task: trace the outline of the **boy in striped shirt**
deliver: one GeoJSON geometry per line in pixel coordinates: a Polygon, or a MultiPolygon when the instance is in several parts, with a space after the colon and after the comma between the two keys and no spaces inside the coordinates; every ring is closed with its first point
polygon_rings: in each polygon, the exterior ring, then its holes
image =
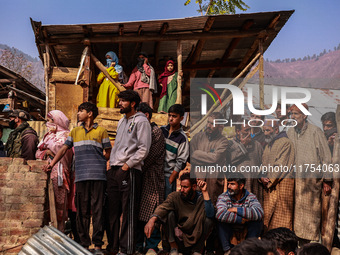
{"type": "Polygon", "coordinates": [[[255,195],[249,192],[244,187],[247,179],[241,178],[234,179],[228,178],[228,190],[219,196],[216,206],[217,208],[216,217],[218,221],[218,234],[225,254],[230,254],[230,249],[234,246],[229,242],[233,235],[234,228],[241,224],[244,225],[247,230],[247,234],[246,238],[256,237],[260,236],[263,224],[263,217],[264,213],[262,208],[255,195]]]}
{"type": "Polygon", "coordinates": [[[101,254],[101,246],[104,244],[102,240],[104,231],[103,228],[103,208],[104,196],[106,185],[106,163],[110,156],[111,146],[109,138],[106,129],[98,126],[94,121],[98,114],[98,110],[97,106],[89,102],[84,102],[78,108],[78,120],[83,123],[71,131],[64,145],[58,152],[50,164],[44,167],[44,171],[50,171],[53,167],[65,154],[68,150],[74,147],[75,157],[75,170],[76,196],[75,200],[77,211],[77,216],[76,220],[78,233],[80,238],[80,244],[87,249],[91,244],[91,240],[89,234],[89,229],[92,210],[93,233],[92,238],[92,242],[95,246],[95,254],[101,254]]]}

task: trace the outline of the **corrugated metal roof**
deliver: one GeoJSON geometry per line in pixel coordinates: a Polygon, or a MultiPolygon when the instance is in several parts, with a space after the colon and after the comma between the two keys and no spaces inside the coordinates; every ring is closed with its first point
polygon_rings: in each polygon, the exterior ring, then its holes
{"type": "MultiPolygon", "coordinates": [[[[311,98],[307,104],[312,115],[308,117],[308,121],[322,129],[321,116],[327,112],[336,112],[337,105],[340,104],[340,90],[325,89],[307,88],[303,88],[308,90],[311,94],[311,98]]],[[[264,85],[264,100],[266,108],[270,108],[272,104],[272,91],[273,87],[278,88],[278,99],[281,99],[280,88],[292,88],[290,87],[270,85],[264,85]]],[[[246,84],[243,90],[246,94],[248,89],[248,88],[252,88],[253,96],[253,102],[254,106],[259,106],[259,84],[246,84]]],[[[304,98],[304,94],[295,94],[293,98],[304,98]]]]}
{"type": "Polygon", "coordinates": [[[81,255],[82,254],[87,255],[93,254],[87,250],[77,243],[62,233],[58,230],[51,226],[46,226],[41,229],[29,239],[18,254],[21,255],[72,255],[77,254],[81,255]]]}

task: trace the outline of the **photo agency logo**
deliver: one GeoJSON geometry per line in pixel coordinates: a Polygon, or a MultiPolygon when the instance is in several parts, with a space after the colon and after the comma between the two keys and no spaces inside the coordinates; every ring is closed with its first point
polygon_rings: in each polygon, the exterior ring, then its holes
{"type": "MultiPolygon", "coordinates": [[[[267,109],[259,109],[254,106],[253,97],[253,91],[251,87],[247,87],[247,99],[242,90],[236,86],[228,84],[215,83],[214,85],[210,85],[200,82],[199,86],[195,86],[200,90],[200,111],[201,115],[206,115],[209,110],[215,104],[219,104],[223,109],[223,100],[217,90],[221,91],[226,90],[230,91],[232,98],[232,115],[246,115],[245,106],[246,104],[250,113],[261,116],[274,115],[280,101],[282,115],[287,115],[287,106],[296,105],[304,115],[312,115],[305,107],[302,103],[308,103],[311,98],[311,94],[310,91],[304,88],[290,87],[286,87],[278,88],[273,86],[271,93],[271,107],[267,109]],[[208,101],[208,95],[212,99],[208,101]]],[[[289,118],[282,120],[271,118],[272,123],[280,121],[281,126],[297,126],[297,121],[289,118]]],[[[229,123],[231,127],[236,124],[245,124],[245,122],[233,122],[233,120],[221,119],[214,119],[214,126],[220,124],[225,125],[229,123]]],[[[264,125],[264,121],[259,119],[254,120],[249,120],[248,125],[252,127],[260,127],[264,125]],[[261,125],[251,125],[255,121],[259,121],[261,125]]],[[[196,98],[199,93],[196,92],[196,98]]],[[[218,80],[221,82],[222,78],[218,80]]]]}

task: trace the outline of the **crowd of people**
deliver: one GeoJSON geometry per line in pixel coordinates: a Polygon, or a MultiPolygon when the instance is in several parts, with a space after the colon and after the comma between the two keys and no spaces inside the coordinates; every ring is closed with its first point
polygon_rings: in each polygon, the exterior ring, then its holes
{"type": "MultiPolygon", "coordinates": [[[[115,79],[119,79],[128,90],[119,92],[102,72],[98,77],[100,87],[96,105],[86,101],[78,107],[78,127],[69,130],[69,120],[60,110],[48,112],[46,126],[48,131],[40,142],[36,133],[28,124],[29,114],[22,110],[16,110],[10,113],[10,128],[14,129],[10,134],[5,146],[0,145],[9,157],[21,157],[27,160],[38,159],[47,160],[48,164],[42,168],[51,178],[55,197],[58,229],[64,231],[67,218],[71,218],[73,239],[86,248],[94,245],[93,254],[146,254],[150,255],[207,254],[330,254],[328,250],[333,246],[339,247],[338,226],[338,215],[339,186],[333,175],[316,173],[305,175],[309,167],[328,166],[339,167],[336,157],[339,153],[338,135],[334,111],[324,114],[321,119],[323,131],[309,122],[307,116],[295,104],[286,110],[297,125],[290,128],[259,115],[251,114],[252,126],[246,121],[235,126],[235,138],[227,139],[223,134],[223,125],[214,123],[214,119],[225,119],[219,111],[208,115],[206,129],[193,136],[190,142],[182,127],[185,110],[182,105],[176,104],[177,74],[174,70],[174,61],[168,61],[162,74],[158,80],[162,87],[161,98],[157,112],[168,113],[168,125],[160,127],[150,121],[153,113],[152,94],[157,88],[154,72],[145,53],[140,53],[137,64],[128,81],[114,51],[106,54],[108,73],[115,79]],[[119,122],[113,148],[106,130],[95,122],[99,107],[118,107],[124,116],[119,122]],[[235,175],[220,172],[212,174],[202,169],[208,165],[232,166],[237,170],[235,175]],[[266,169],[276,166],[290,171],[275,171],[265,175],[266,169]],[[257,167],[257,173],[243,173],[242,168],[257,167]],[[107,248],[102,251],[104,231],[107,237],[107,248]],[[93,231],[90,237],[91,219],[93,231]]],[[[276,118],[280,120],[287,119],[287,115],[282,115],[280,103],[276,110],[276,118]]]]}
{"type": "MultiPolygon", "coordinates": [[[[10,114],[12,131],[5,146],[7,156],[47,160],[48,164],[43,169],[52,181],[55,197],[58,229],[64,232],[67,216],[74,220],[73,238],[87,249],[93,244],[95,254],[171,254],[235,254],[329,254],[326,247],[339,246],[337,209],[338,203],[332,205],[331,194],[339,193],[334,187],[335,179],[328,177],[299,176],[302,171],[279,171],[265,176],[261,170],[258,174],[229,176],[225,174],[210,175],[206,172],[195,171],[205,164],[235,165],[239,174],[244,166],[259,166],[260,170],[266,166],[288,166],[291,170],[294,165],[314,164],[318,165],[331,164],[333,155],[338,151],[335,114],[331,112],[324,114],[321,119],[324,131],[310,123],[298,107],[294,105],[289,108],[290,118],[295,120],[297,125],[286,130],[268,119],[252,114],[251,119],[264,122],[263,128],[253,128],[246,124],[236,125],[236,136],[231,141],[222,135],[223,125],[214,125],[214,119],[223,119],[220,112],[209,114],[205,130],[192,137],[190,144],[181,124],[185,111],[183,105],[175,104],[168,109],[168,125],[160,127],[150,121],[154,110],[146,103],[142,101],[137,91],[127,90],[117,94],[120,111],[125,116],[118,122],[116,138],[112,149],[107,131],[94,121],[98,114],[97,106],[87,101],[78,107],[79,126],[69,131],[69,119],[59,110],[48,112],[46,125],[48,132],[40,142],[35,131],[27,123],[29,116],[24,110],[15,110],[10,114]],[[107,248],[102,251],[104,231],[107,236],[107,248]],[[326,227],[329,220],[335,221],[331,230],[326,227]],[[89,232],[91,219],[93,227],[92,237],[89,232]],[[177,191],[177,180],[180,187],[177,191]]],[[[277,118],[282,118],[279,106],[276,112],[277,118]]]]}
{"type": "MultiPolygon", "coordinates": [[[[162,113],[167,113],[168,109],[176,102],[177,96],[177,85],[178,87],[177,79],[178,75],[183,76],[182,72],[176,72],[175,63],[173,60],[168,60],[165,65],[164,70],[157,79],[155,71],[149,62],[147,53],[141,52],[138,54],[137,63],[128,80],[123,68],[123,67],[118,64],[119,60],[115,52],[110,51],[106,53],[105,57],[106,59],[106,71],[111,78],[118,81],[127,89],[131,89],[135,91],[139,94],[141,101],[146,103],[153,109],[154,106],[153,101],[153,95],[159,95],[159,99],[157,112],[162,113]]],[[[100,86],[97,96],[97,107],[113,108],[118,107],[118,97],[119,91],[113,83],[108,79],[102,71],[97,78],[97,82],[100,86]]]]}

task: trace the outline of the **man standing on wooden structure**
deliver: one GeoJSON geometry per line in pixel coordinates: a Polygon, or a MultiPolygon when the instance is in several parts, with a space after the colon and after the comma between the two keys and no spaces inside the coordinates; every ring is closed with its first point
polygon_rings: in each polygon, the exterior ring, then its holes
{"type": "Polygon", "coordinates": [[[136,241],[137,217],[138,219],[140,197],[142,185],[142,171],[143,161],[147,156],[149,152],[151,144],[151,126],[145,114],[136,110],[140,102],[140,97],[136,91],[128,90],[122,92],[118,95],[119,99],[120,113],[126,114],[119,122],[117,128],[117,133],[114,146],[111,153],[110,160],[111,169],[107,173],[107,232],[108,242],[107,251],[110,252],[124,254],[133,254],[134,252],[136,241]],[[123,213],[122,224],[120,224],[120,217],[123,213]]]}

